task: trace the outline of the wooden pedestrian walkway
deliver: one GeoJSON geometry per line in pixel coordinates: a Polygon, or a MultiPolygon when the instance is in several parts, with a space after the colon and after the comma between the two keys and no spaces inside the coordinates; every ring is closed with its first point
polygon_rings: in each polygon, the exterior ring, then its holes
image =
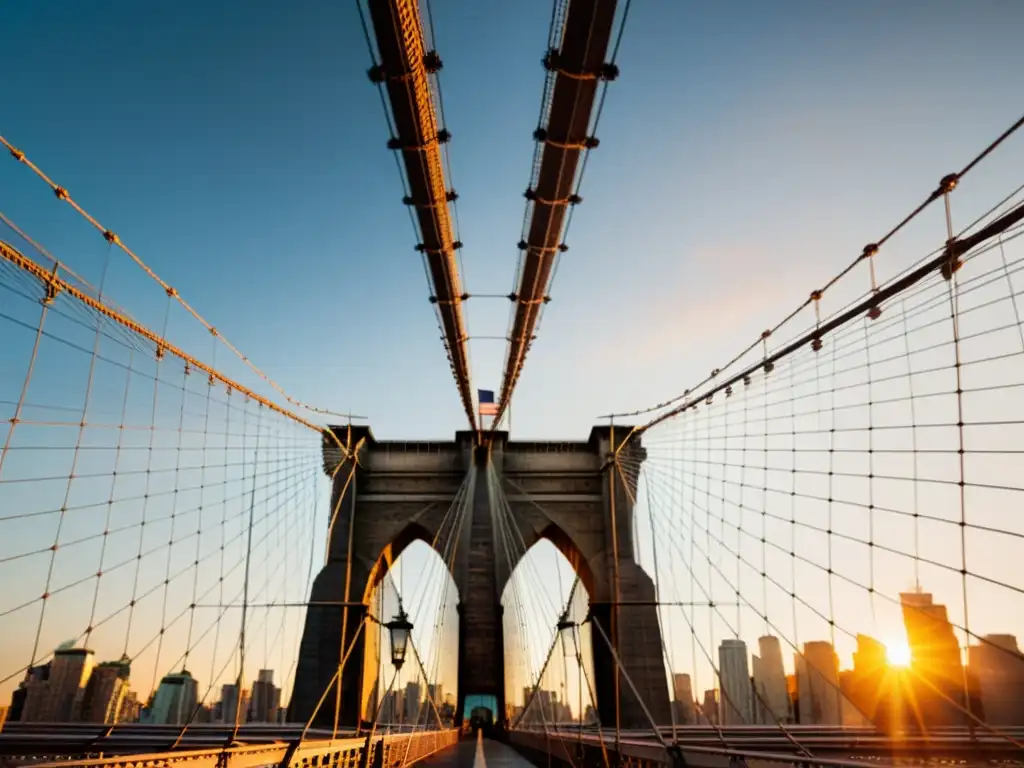
{"type": "Polygon", "coordinates": [[[511,747],[499,742],[483,738],[479,732],[476,741],[462,740],[452,747],[437,753],[418,763],[425,768],[533,768],[532,764],[511,747]]]}

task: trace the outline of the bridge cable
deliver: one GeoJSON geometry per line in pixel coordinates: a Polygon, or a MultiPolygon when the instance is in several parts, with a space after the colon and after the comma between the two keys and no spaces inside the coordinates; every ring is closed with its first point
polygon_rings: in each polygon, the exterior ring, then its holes
{"type": "MultiPolygon", "coordinates": [[[[719,539],[719,543],[723,546],[727,547],[727,545],[724,545],[724,542],[721,542],[719,539]]],[[[795,595],[795,599],[797,600],[801,599],[795,595]]],[[[791,554],[796,554],[795,552],[791,552],[791,554]]],[[[737,589],[737,591],[737,596],[739,593],[737,589]]],[[[1002,735],[1006,735],[1004,734],[999,734],[1002,735]]],[[[691,518],[692,520],[692,515],[691,518]]],[[[872,593],[873,595],[873,590],[872,593]]],[[[742,532],[741,530],[740,532],[742,532]]],[[[829,532],[831,532],[830,530],[829,532]]],[[[724,520],[723,521],[724,523],[724,520]]]]}
{"type": "Polygon", "coordinates": [[[189,304],[181,296],[178,291],[167,283],[140,257],[123,243],[119,236],[102,225],[73,198],[66,189],[50,179],[26,154],[0,135],[0,142],[9,152],[13,158],[26,166],[52,189],[57,199],[67,203],[83,218],[103,235],[104,239],[111,245],[120,248],[134,262],[176,302],[208,331],[229,349],[254,373],[286,399],[290,404],[311,412],[332,415],[341,415],[328,410],[317,408],[293,398],[278,384],[259,368],[189,304]]]}
{"type": "MultiPolygon", "coordinates": [[[[310,439],[310,430],[322,431],[166,341],[169,296],[160,335],[145,328],[108,304],[104,281],[91,294],[61,276],[69,271],[56,261],[48,271],[6,244],[0,244],[0,322],[12,365],[23,356],[25,365],[15,400],[0,392],[0,409],[9,411],[0,462],[0,492],[14,503],[0,515],[0,568],[16,568],[20,575],[0,601],[0,633],[13,643],[0,679],[6,683],[25,673],[29,708],[35,707],[31,686],[60,638],[104,652],[116,647],[135,674],[122,688],[156,685],[164,674],[184,675],[186,663],[210,660],[209,693],[238,652],[252,658],[251,648],[261,640],[267,655],[276,649],[263,629],[287,604],[304,606],[305,598],[282,570],[310,569],[317,508],[313,492],[319,470],[320,444],[310,439]],[[218,660],[233,632],[221,626],[255,603],[265,605],[262,617],[247,620],[246,637],[218,670],[218,660]],[[33,609],[38,611],[33,633],[13,632],[33,609]],[[261,442],[255,458],[246,448],[254,429],[261,442]],[[241,574],[250,565],[247,596],[241,574]]],[[[203,704],[198,695],[183,705],[177,744],[203,704]]],[[[297,655],[298,638],[278,621],[274,644],[292,634],[297,655]]],[[[113,730],[93,742],[101,750],[113,730]]]]}
{"type": "MultiPolygon", "coordinates": [[[[933,203],[944,196],[946,187],[952,182],[954,189],[967,173],[974,169],[977,165],[1024,125],[1023,115],[971,160],[958,172],[945,177],[929,196],[879,239],[865,247],[863,252],[842,270],[831,278],[824,286],[811,294],[823,297],[825,293],[853,271],[863,261],[867,261],[872,274],[874,274],[873,258],[881,247],[901,231],[933,203]]],[[[812,298],[808,298],[729,361],[715,370],[721,372],[729,370],[762,344],[764,340],[775,335],[799,315],[802,311],[811,307],[816,301],[812,298]]],[[[675,406],[685,400],[693,392],[704,389],[715,379],[716,375],[709,376],[681,394],[651,406],[631,411],[610,414],[607,418],[622,418],[650,414],[675,406]]]]}
{"type": "MultiPolygon", "coordinates": [[[[537,285],[535,281],[541,277],[539,273],[531,287],[521,325],[522,337],[516,338],[515,326],[519,315],[518,309],[513,310],[508,336],[509,340],[505,376],[499,400],[498,411],[492,423],[491,432],[495,431],[500,425],[519,377],[527,352],[543,313],[543,301],[535,302],[550,294],[550,285],[557,271],[558,257],[557,249],[553,255],[554,263],[546,286],[537,285]]],[[[607,68],[611,72],[616,71],[616,62],[632,2],[627,0],[624,9],[610,61],[607,68]]],[[[580,167],[573,184],[573,191],[570,200],[581,200],[579,193],[590,153],[592,149],[591,142],[587,142],[580,167]]],[[[541,107],[542,119],[537,129],[541,131],[545,106],[550,113],[549,99],[553,93],[555,73],[547,72],[541,107]]],[[[530,252],[528,247],[520,253],[518,276],[512,290],[517,302],[522,306],[524,286],[520,284],[523,276],[523,261],[530,252]]],[[[609,80],[605,78],[593,125],[589,130],[589,136],[595,136],[602,113],[609,80]]],[[[534,190],[540,169],[538,158],[543,148],[539,140],[535,152],[530,188],[534,190]]],[[[572,220],[574,205],[570,205],[560,239],[563,245],[572,220]]],[[[524,213],[524,224],[521,242],[528,243],[528,214],[524,213]]],[[[577,90],[571,114],[575,116],[582,90],[577,90]]],[[[545,248],[551,237],[550,228],[553,222],[550,218],[544,240],[545,248]]],[[[593,37],[593,25],[590,26],[586,47],[588,51],[593,37]]],[[[568,152],[562,156],[561,166],[563,170],[568,157],[568,152]]],[[[528,199],[526,210],[536,205],[528,199]]],[[[553,11],[552,22],[553,27],[557,13],[553,11]]],[[[554,38],[549,30],[549,41],[554,38]]],[[[556,50],[552,44],[548,51],[556,50]]]]}

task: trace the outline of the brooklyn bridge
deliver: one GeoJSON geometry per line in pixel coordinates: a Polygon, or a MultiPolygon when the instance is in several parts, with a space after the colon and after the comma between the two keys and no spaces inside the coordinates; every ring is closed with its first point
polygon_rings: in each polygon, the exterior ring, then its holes
{"type": "MultiPolygon", "coordinates": [[[[440,334],[441,350],[381,341],[387,306],[363,270],[376,253],[345,244],[342,255],[243,257],[186,256],[198,227],[174,210],[180,241],[150,257],[143,226],[91,206],[87,172],[52,147],[87,143],[70,134],[34,136],[15,88],[0,98],[17,118],[0,138],[9,156],[0,174],[0,753],[4,766],[310,766],[663,765],[717,768],[742,763],[837,766],[1024,761],[1023,577],[1024,329],[1017,289],[1024,264],[1024,147],[1011,89],[994,88],[1009,120],[968,103],[970,142],[939,120],[919,140],[945,159],[878,229],[844,220],[832,251],[842,251],[851,227],[861,246],[794,272],[785,262],[807,218],[768,233],[771,280],[745,280],[751,262],[712,264],[737,292],[721,305],[656,321],[644,339],[612,333],[644,316],[644,300],[607,296],[604,327],[586,328],[603,358],[558,364],[584,369],[589,391],[549,381],[526,397],[519,383],[545,364],[544,342],[574,320],[551,309],[577,290],[574,278],[556,279],[561,262],[589,258],[585,231],[603,224],[583,203],[606,156],[639,157],[643,147],[617,146],[601,129],[644,77],[629,67],[663,23],[655,8],[628,0],[553,0],[548,24],[521,32],[536,44],[540,116],[522,122],[522,143],[531,146],[521,232],[507,232],[511,292],[470,292],[459,220],[494,221],[453,183],[453,160],[505,167],[503,150],[460,158],[457,126],[447,123],[443,87],[508,83],[494,72],[455,72],[438,39],[454,48],[477,6],[456,13],[413,0],[359,0],[330,7],[362,48],[343,57],[374,101],[375,145],[364,145],[355,117],[345,153],[393,155],[399,178],[387,177],[389,231],[407,213],[428,296],[412,318],[440,334]],[[429,414],[434,383],[421,362],[445,354],[459,418],[434,440],[395,432],[387,409],[429,414]],[[542,440],[514,427],[538,407],[553,424],[579,401],[650,391],[649,371],[666,395],[593,414],[587,431],[542,440]],[[332,291],[323,261],[339,262],[358,288],[324,311],[318,328],[295,327],[289,318],[332,291]],[[499,305],[510,312],[502,335],[471,334],[470,310],[499,305]],[[311,363],[304,374],[262,363],[236,335],[311,363]],[[503,346],[500,369],[474,376],[477,343],[503,346]],[[405,377],[378,388],[369,367],[388,356],[405,377]],[[295,394],[302,385],[319,396],[343,387],[346,406],[295,394]],[[363,397],[381,412],[340,412],[363,397]],[[368,344],[385,351],[364,363],[357,359],[368,344]]],[[[138,216],[163,205],[174,179],[196,176],[206,216],[230,215],[216,177],[183,138],[160,171],[117,176],[138,216]]],[[[258,56],[226,90],[307,88],[273,79],[288,63],[276,44],[303,27],[294,58],[318,39],[311,3],[267,16],[258,56]]],[[[615,200],[610,285],[627,284],[647,257],[626,194],[615,200]]],[[[51,48],[26,15],[0,31],[0,48],[51,48]]],[[[284,225],[291,204],[282,196],[245,219],[254,232],[284,225]]],[[[335,180],[353,206],[384,181],[355,172],[335,180]]],[[[154,45],[185,28],[168,15],[152,27],[124,24],[154,45]]],[[[651,194],[645,214],[690,227],[702,214],[666,210],[651,194]]],[[[992,25],[1020,29],[1021,8],[992,4],[992,25]]],[[[750,196],[787,195],[787,185],[752,173],[750,196]]],[[[324,127],[269,113],[266,117],[316,141],[324,127]]],[[[361,214],[338,215],[328,227],[355,241],[361,214]]],[[[243,40],[253,5],[219,24],[243,40]]],[[[273,173],[244,169],[234,183],[275,186],[273,173]]],[[[150,85],[151,72],[125,58],[115,68],[150,85]]],[[[280,144],[269,153],[297,166],[305,150],[280,144]]],[[[218,74],[196,69],[188,89],[212,88],[218,74]]],[[[405,272],[385,268],[381,285],[404,285],[405,272]]],[[[649,121],[675,97],[659,91],[649,121]]],[[[679,186],[690,184],[687,166],[670,169],[679,186]]],[[[667,110],[661,138],[674,143],[667,110]]]]}

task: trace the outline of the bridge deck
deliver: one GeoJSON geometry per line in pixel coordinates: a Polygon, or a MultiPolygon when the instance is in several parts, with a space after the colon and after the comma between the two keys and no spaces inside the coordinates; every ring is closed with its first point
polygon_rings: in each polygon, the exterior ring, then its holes
{"type": "Polygon", "coordinates": [[[418,763],[425,768],[533,768],[533,765],[511,747],[496,741],[483,739],[479,733],[476,741],[466,740],[461,741],[452,747],[441,751],[418,763]]]}

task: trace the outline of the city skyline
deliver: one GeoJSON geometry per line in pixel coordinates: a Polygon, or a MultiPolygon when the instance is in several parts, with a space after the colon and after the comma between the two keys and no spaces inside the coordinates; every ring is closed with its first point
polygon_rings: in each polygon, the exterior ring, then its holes
{"type": "MultiPolygon", "coordinates": [[[[1024,725],[1024,709],[1014,691],[1024,686],[1024,657],[1013,634],[992,634],[964,649],[957,644],[943,606],[919,586],[900,595],[910,654],[899,647],[891,649],[870,635],[859,634],[851,665],[844,666],[828,640],[808,640],[793,654],[789,673],[778,636],[759,636],[755,654],[742,639],[724,638],[718,648],[717,686],[704,690],[701,702],[689,672],[671,669],[666,679],[673,703],[673,721],[679,724],[772,725],[790,723],[851,726],[874,725],[884,729],[923,729],[974,722],[971,715],[992,725],[1024,725]]],[[[270,669],[262,669],[240,695],[237,683],[222,684],[217,702],[199,698],[200,684],[187,670],[165,674],[157,687],[142,699],[131,687],[131,659],[95,661],[95,652],[66,643],[55,649],[53,660],[28,672],[11,699],[7,721],[131,723],[285,723],[287,705],[270,669]]],[[[436,716],[444,722],[455,722],[455,692],[439,682],[423,685],[419,678],[398,685],[380,695],[377,713],[379,725],[425,724],[436,716]]],[[[507,702],[509,720],[529,723],[589,721],[596,711],[589,695],[576,706],[565,677],[556,685],[561,691],[528,685],[507,702]]]]}
{"type": "MultiPolygon", "coordinates": [[[[463,423],[420,273],[355,15],[325,1],[293,14],[259,0],[227,14],[196,5],[169,12],[119,0],[94,11],[73,10],[56,20],[32,5],[12,9],[0,56],[28,76],[12,81],[3,132],[109,227],[106,240],[11,157],[0,163],[0,209],[10,219],[0,236],[33,257],[32,237],[137,319],[262,395],[287,402],[220,342],[227,337],[296,397],[338,413],[364,413],[378,438],[446,437],[463,423]],[[113,246],[115,231],[175,288],[160,288],[113,246]],[[89,28],[125,41],[114,55],[89,28]],[[197,308],[211,325],[199,324],[174,298],[197,308]],[[97,82],[111,109],[96,112],[97,82]]],[[[760,337],[1015,120],[1016,8],[992,1],[982,13],[950,3],[894,9],[881,30],[871,9],[796,3],[779,10],[636,8],[567,255],[515,403],[514,437],[583,437],[599,415],[665,401],[753,342],[748,364],[785,342],[760,337]]],[[[858,321],[647,433],[648,463],[620,469],[636,486],[632,548],[659,596],[668,690],[686,673],[694,701],[717,688],[715,665],[772,681],[754,690],[779,704],[778,669],[797,676],[794,649],[839,657],[835,678],[804,673],[795,693],[832,718],[823,685],[841,684],[845,661],[879,655],[859,638],[873,638],[910,663],[901,594],[927,583],[941,601],[962,664],[976,656],[980,680],[998,678],[993,648],[1024,634],[1016,497],[1020,432],[1018,336],[1018,248],[1008,236],[1005,248],[964,266],[955,282],[964,332],[950,330],[947,286],[937,273],[876,317],[858,321]]],[[[164,351],[57,304],[42,329],[38,289],[5,280],[0,434],[9,443],[0,462],[0,583],[14,586],[0,597],[0,701],[23,682],[51,684],[40,670],[67,637],[102,658],[78,684],[91,717],[110,716],[127,659],[133,681],[168,718],[274,668],[284,701],[290,696],[304,610],[333,516],[319,433],[286,421],[164,351]]],[[[457,187],[466,227],[463,255],[475,385],[499,387],[508,277],[514,267],[549,8],[480,8],[464,1],[436,9],[457,187]]],[[[505,650],[521,666],[508,690],[521,694],[544,662],[576,572],[565,553],[546,540],[530,551],[511,578],[534,598],[495,596],[524,614],[505,650]]],[[[391,565],[432,681],[458,679],[445,654],[459,602],[437,553],[418,541],[391,565]]],[[[952,236],[936,205],[848,279],[804,307],[807,327],[914,264],[952,236]]],[[[957,232],[1015,187],[1023,151],[1009,142],[958,186],[947,216],[957,232]]],[[[582,677],[563,673],[562,685],[540,688],[585,712],[582,677]]],[[[56,690],[86,672],[68,654],[57,663],[56,690]]],[[[379,690],[389,685],[386,633],[377,623],[379,690]]],[[[42,709],[62,718],[75,704],[62,694],[42,709]]],[[[391,592],[377,603],[381,621],[401,607],[391,592]]],[[[724,718],[763,716],[752,700],[724,718]]],[[[941,659],[953,658],[945,631],[941,659]]]]}

